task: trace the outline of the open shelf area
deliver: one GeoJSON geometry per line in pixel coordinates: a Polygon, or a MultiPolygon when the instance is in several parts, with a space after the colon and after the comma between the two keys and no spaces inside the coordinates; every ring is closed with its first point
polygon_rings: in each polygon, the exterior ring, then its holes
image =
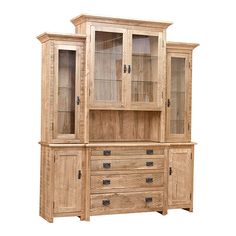
{"type": "Polygon", "coordinates": [[[160,113],[161,112],[155,111],[133,111],[111,110],[90,110],[89,117],[89,142],[114,141],[132,141],[136,142],[138,141],[142,142],[153,141],[159,142],[160,113]]]}

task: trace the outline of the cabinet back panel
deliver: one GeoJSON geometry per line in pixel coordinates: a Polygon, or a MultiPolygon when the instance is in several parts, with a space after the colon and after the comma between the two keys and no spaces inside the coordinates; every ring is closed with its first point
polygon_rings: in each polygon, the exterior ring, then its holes
{"type": "Polygon", "coordinates": [[[90,142],[93,141],[155,141],[159,142],[159,130],[160,116],[160,112],[148,111],[118,111],[96,110],[91,110],[89,117],[89,138],[90,142]]]}

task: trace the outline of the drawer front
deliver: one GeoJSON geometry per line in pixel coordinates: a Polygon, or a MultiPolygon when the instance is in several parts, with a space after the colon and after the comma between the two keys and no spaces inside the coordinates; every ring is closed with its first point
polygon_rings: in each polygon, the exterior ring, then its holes
{"type": "Polygon", "coordinates": [[[91,195],[91,213],[98,214],[116,213],[142,211],[155,211],[163,207],[163,192],[161,191],[152,191],[148,192],[144,192],[124,193],[102,194],[95,194],[91,195]]]}
{"type": "Polygon", "coordinates": [[[107,171],[112,170],[110,171],[121,170],[133,170],[154,169],[163,170],[164,168],[164,158],[155,158],[137,159],[134,158],[130,159],[119,159],[111,160],[113,159],[96,160],[92,160],[91,163],[91,170],[94,171],[103,171],[101,170],[107,171]]]}
{"type": "Polygon", "coordinates": [[[97,190],[104,190],[105,193],[108,190],[121,189],[140,188],[160,187],[163,186],[163,181],[164,177],[162,172],[158,173],[159,172],[155,173],[143,174],[128,174],[118,175],[120,174],[114,175],[97,175],[91,176],[91,192],[95,194],[97,190]]]}
{"type": "Polygon", "coordinates": [[[140,149],[141,148],[128,148],[124,149],[120,148],[112,148],[106,147],[108,148],[98,149],[94,149],[91,151],[91,155],[94,156],[120,156],[133,155],[131,156],[138,155],[145,155],[149,156],[154,155],[164,155],[164,147],[156,147],[154,148],[144,147],[140,149]]]}

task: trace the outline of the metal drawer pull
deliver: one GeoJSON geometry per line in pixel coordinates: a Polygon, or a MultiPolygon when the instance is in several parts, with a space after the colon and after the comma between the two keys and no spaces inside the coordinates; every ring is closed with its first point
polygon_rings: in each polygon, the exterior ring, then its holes
{"type": "Polygon", "coordinates": [[[152,149],[148,149],[147,151],[146,149],[146,154],[149,155],[153,155],[153,153],[154,153],[152,149]]]}
{"type": "Polygon", "coordinates": [[[146,162],[146,166],[151,167],[149,166],[153,166],[153,162],[146,162]]]}
{"type": "Polygon", "coordinates": [[[146,178],[146,183],[153,183],[153,178],[146,178]]]}
{"type": "Polygon", "coordinates": [[[111,150],[104,150],[103,153],[104,156],[108,156],[111,155],[111,150]]]}
{"type": "Polygon", "coordinates": [[[110,200],[103,200],[102,203],[104,206],[109,206],[110,204],[110,200]]]}
{"type": "Polygon", "coordinates": [[[152,197],[147,197],[146,199],[145,197],[145,202],[148,203],[152,202],[153,198],[152,200],[152,197]]]}
{"type": "Polygon", "coordinates": [[[81,171],[82,170],[79,170],[78,173],[78,179],[81,179],[81,174],[82,176],[81,171]]]}
{"type": "Polygon", "coordinates": [[[109,180],[103,180],[103,185],[110,185],[111,181],[109,180]]]}
{"type": "Polygon", "coordinates": [[[103,163],[103,168],[107,169],[111,168],[111,163],[103,163]]]}

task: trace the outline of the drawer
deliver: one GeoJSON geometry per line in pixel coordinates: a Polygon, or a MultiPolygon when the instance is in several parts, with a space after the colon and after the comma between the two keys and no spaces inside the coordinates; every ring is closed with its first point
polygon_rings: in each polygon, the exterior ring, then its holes
{"type": "Polygon", "coordinates": [[[151,191],[147,192],[143,192],[123,193],[101,194],[95,194],[91,195],[91,204],[90,209],[92,214],[97,214],[118,213],[127,212],[150,211],[155,211],[160,210],[163,206],[163,192],[161,191],[151,191]]]}
{"type": "Polygon", "coordinates": [[[105,170],[103,171],[129,170],[146,170],[150,169],[151,170],[153,169],[164,170],[164,158],[145,158],[140,159],[136,158],[128,159],[112,159],[104,158],[100,160],[92,159],[91,162],[91,171],[100,171],[105,170]]]}
{"type": "Polygon", "coordinates": [[[127,174],[99,175],[92,175],[91,178],[91,192],[93,193],[102,192],[106,192],[113,191],[117,189],[121,189],[140,188],[154,188],[163,186],[163,181],[164,177],[162,172],[158,173],[159,172],[155,173],[151,173],[145,174],[147,173],[139,174],[127,174]]]}
{"type": "Polygon", "coordinates": [[[158,147],[152,148],[147,147],[139,148],[140,147],[132,148],[112,148],[106,147],[108,148],[98,149],[92,149],[91,154],[93,156],[126,156],[133,155],[131,156],[137,155],[135,156],[142,155],[149,155],[147,156],[156,155],[164,155],[164,147],[158,147]]]}

